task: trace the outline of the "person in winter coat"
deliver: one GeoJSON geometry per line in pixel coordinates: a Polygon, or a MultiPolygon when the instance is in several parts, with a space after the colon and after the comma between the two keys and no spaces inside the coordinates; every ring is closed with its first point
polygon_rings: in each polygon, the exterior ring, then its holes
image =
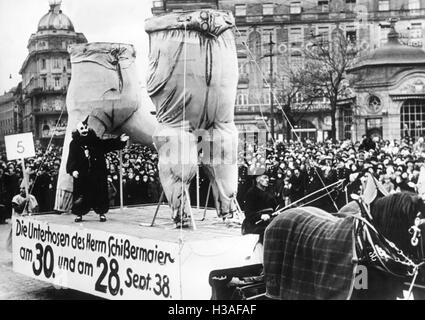
{"type": "Polygon", "coordinates": [[[73,132],[72,140],[69,147],[69,153],[66,167],[67,173],[71,175],[74,179],[73,188],[73,196],[74,202],[71,210],[73,214],[78,215],[74,222],[82,222],[82,216],[88,213],[92,208],[100,217],[100,222],[106,221],[105,215],[109,209],[109,202],[107,180],[107,170],[105,158],[105,154],[111,151],[124,148],[129,137],[124,134],[114,139],[100,139],[93,130],[88,128],[88,116],[84,121],[77,124],[77,130],[73,132]]]}

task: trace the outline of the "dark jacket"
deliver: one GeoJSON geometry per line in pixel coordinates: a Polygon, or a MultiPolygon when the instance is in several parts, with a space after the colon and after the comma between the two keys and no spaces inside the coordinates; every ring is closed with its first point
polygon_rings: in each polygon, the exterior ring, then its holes
{"type": "Polygon", "coordinates": [[[74,171],[78,171],[79,175],[78,179],[74,179],[73,190],[73,194],[74,200],[81,199],[85,199],[85,207],[93,208],[98,213],[106,213],[109,208],[109,202],[107,180],[107,171],[105,158],[105,154],[111,151],[124,148],[126,142],[121,142],[120,138],[102,140],[98,138],[93,130],[89,130],[89,134],[85,137],[81,136],[77,131],[73,132],[73,138],[70,144],[68,158],[66,168],[67,173],[71,175],[74,171]]]}
{"type": "Polygon", "coordinates": [[[257,222],[261,220],[261,215],[264,213],[259,211],[271,208],[273,212],[278,204],[276,200],[273,196],[271,192],[264,191],[260,189],[256,186],[252,186],[246,193],[245,212],[245,218],[242,225],[242,233],[245,234],[250,233],[259,234],[263,233],[268,223],[266,222],[261,222],[257,224],[257,222]]]}

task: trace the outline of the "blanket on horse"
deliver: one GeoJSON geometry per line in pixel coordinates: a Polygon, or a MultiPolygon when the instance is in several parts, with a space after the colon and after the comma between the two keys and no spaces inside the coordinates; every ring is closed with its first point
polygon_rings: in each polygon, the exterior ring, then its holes
{"type": "Polygon", "coordinates": [[[268,298],[278,299],[347,299],[350,295],[355,266],[353,262],[354,246],[354,217],[338,218],[322,210],[311,207],[289,209],[276,217],[265,230],[264,251],[264,273],[268,298]]]}

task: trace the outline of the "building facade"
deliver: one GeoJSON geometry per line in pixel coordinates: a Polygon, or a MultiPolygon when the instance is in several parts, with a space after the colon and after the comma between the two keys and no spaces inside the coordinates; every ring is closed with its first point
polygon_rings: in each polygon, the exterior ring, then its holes
{"type": "Polygon", "coordinates": [[[20,121],[18,108],[19,98],[17,95],[17,88],[13,88],[0,97],[0,146],[4,146],[4,137],[7,135],[11,135],[19,132],[19,125],[20,121]]]}
{"type": "Polygon", "coordinates": [[[35,140],[46,146],[50,139],[58,143],[63,143],[67,123],[66,100],[67,87],[71,79],[71,66],[70,59],[67,49],[69,44],[84,43],[88,42],[83,34],[75,32],[72,22],[66,15],[62,13],[60,0],[50,0],[50,10],[40,19],[36,33],[31,35],[28,44],[28,55],[21,68],[23,96],[23,132],[33,132],[35,140]]]}
{"type": "Polygon", "coordinates": [[[380,48],[373,51],[358,62],[349,72],[357,78],[355,82],[356,101],[353,110],[353,131],[359,133],[363,132],[371,136],[375,135],[390,139],[398,139],[408,137],[418,138],[425,135],[425,52],[421,49],[402,45],[399,40],[400,36],[393,25],[386,44],[380,48]]]}
{"type": "MultiPolygon", "coordinates": [[[[154,2],[152,10],[153,14],[159,14],[167,12],[209,8],[232,11],[236,20],[235,36],[237,45],[239,66],[239,82],[236,103],[236,122],[240,128],[245,129],[254,126],[264,130],[269,130],[271,117],[270,84],[277,98],[279,89],[279,79],[287,68],[302,63],[305,51],[312,45],[312,37],[320,36],[331,42],[337,31],[342,31],[348,40],[354,43],[364,57],[385,45],[390,31],[390,18],[397,18],[396,29],[399,34],[398,41],[401,45],[412,47],[422,51],[425,44],[425,0],[315,0],[311,1],[297,0],[219,0],[215,1],[163,0],[154,2]]],[[[359,139],[364,134],[375,131],[371,130],[380,124],[367,120],[371,111],[369,102],[360,97],[354,91],[353,98],[340,101],[337,116],[337,138],[359,139]]],[[[307,108],[300,97],[294,108],[301,115],[300,120],[294,124],[294,130],[301,138],[310,138],[319,141],[328,138],[331,128],[330,108],[326,100],[319,99],[307,108]]],[[[393,133],[401,130],[392,131],[389,127],[382,130],[382,136],[385,138],[402,137],[393,133]]],[[[285,121],[279,121],[275,127],[277,134],[285,132],[285,121]]],[[[280,102],[274,97],[274,112],[280,112],[276,106],[280,102]]],[[[377,114],[371,114],[371,119],[377,114]]]]}

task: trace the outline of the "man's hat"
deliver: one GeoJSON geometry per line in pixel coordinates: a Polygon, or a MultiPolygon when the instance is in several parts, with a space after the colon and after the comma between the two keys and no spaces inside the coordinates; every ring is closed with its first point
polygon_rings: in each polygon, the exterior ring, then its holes
{"type": "Polygon", "coordinates": [[[88,115],[84,121],[81,122],[85,125],[88,125],[89,116],[88,115]]]}

